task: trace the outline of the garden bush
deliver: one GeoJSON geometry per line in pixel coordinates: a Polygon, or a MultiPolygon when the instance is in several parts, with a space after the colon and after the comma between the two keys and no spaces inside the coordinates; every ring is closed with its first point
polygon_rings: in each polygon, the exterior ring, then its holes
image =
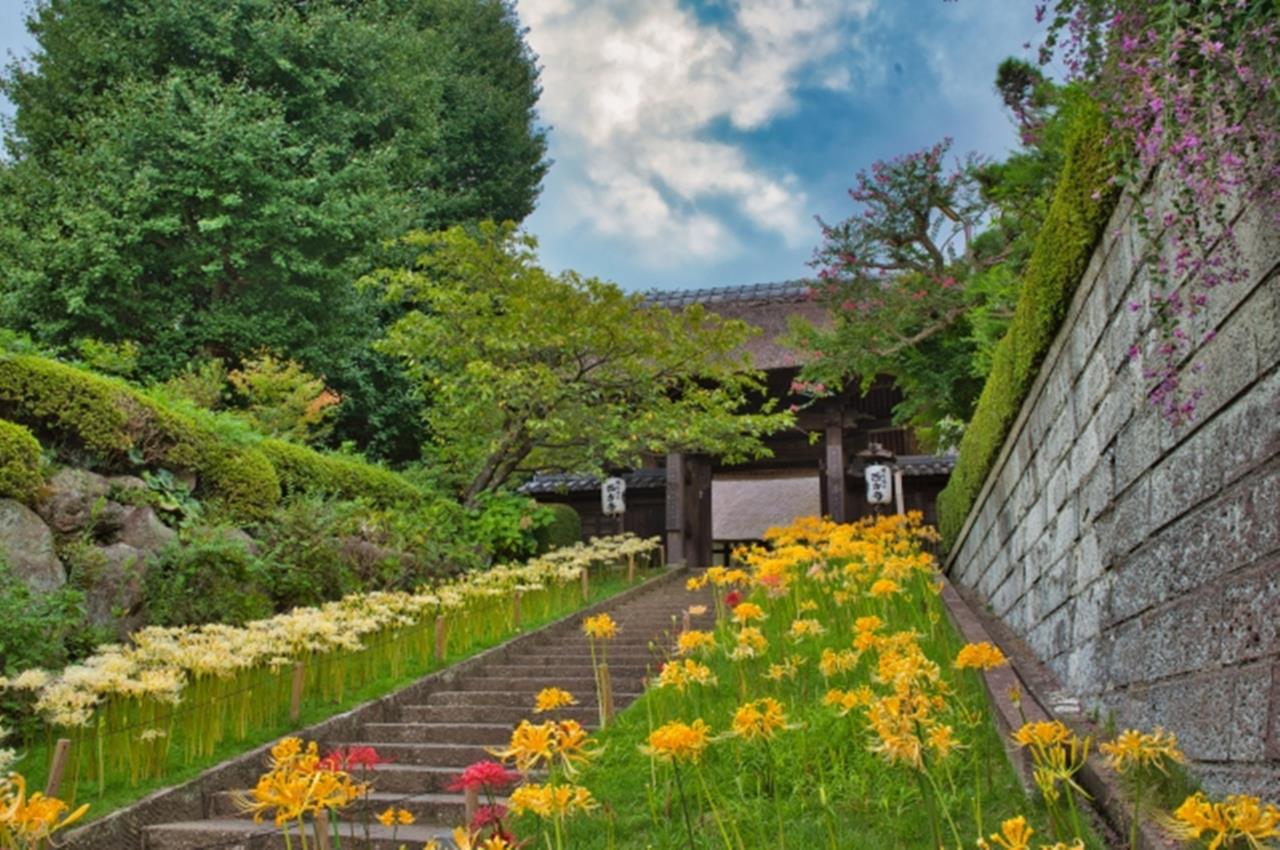
{"type": "Polygon", "coordinates": [[[1041,362],[1051,344],[1114,205],[1117,193],[1111,181],[1116,168],[1106,144],[1107,126],[1098,108],[1082,109],[1070,131],[1065,165],[1025,272],[1014,317],[993,354],[992,367],[960,445],[957,464],[938,500],[939,526],[946,548],[954,544],[1035,378],[1041,362]]]}
{"type": "Polygon", "coordinates": [[[547,503],[540,506],[551,512],[550,522],[534,531],[539,554],[558,548],[570,546],[582,540],[582,523],[580,515],[572,506],[561,503],[547,503]]]}
{"type": "Polygon", "coordinates": [[[0,496],[30,503],[43,483],[41,448],[38,442],[27,428],[0,419],[0,496]]]}
{"type": "Polygon", "coordinates": [[[364,498],[381,505],[418,502],[424,499],[424,493],[401,476],[376,465],[336,455],[327,455],[302,446],[275,439],[265,439],[258,448],[273,464],[285,494],[309,493],[330,495],[348,499],[364,498]]]}
{"type": "Polygon", "coordinates": [[[343,506],[312,496],[288,499],[262,527],[260,541],[263,547],[263,582],[277,611],[286,611],[296,606],[315,605],[340,598],[345,594],[359,589],[359,580],[343,552],[337,533],[343,525],[343,506]]]}
{"type": "Polygon", "coordinates": [[[272,614],[272,601],[263,588],[265,571],[262,563],[229,528],[206,528],[193,529],[168,545],[149,563],[145,581],[146,617],[149,625],[178,626],[220,623],[237,625],[272,614]]]}

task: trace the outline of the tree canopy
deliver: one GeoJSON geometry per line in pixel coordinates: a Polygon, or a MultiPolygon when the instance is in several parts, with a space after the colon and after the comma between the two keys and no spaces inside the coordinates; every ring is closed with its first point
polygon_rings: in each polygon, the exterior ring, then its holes
{"type": "Polygon", "coordinates": [[[9,65],[0,87],[18,109],[6,136],[9,159],[0,169],[0,319],[56,346],[86,338],[140,341],[143,375],[160,378],[179,372],[194,354],[232,361],[264,348],[281,353],[330,378],[339,371],[372,367],[352,362],[379,330],[375,305],[357,294],[352,281],[379,263],[378,246],[411,228],[433,229],[490,217],[519,220],[531,212],[546,165],[544,134],[533,124],[538,72],[509,4],[498,0],[121,0],[42,0],[28,18],[40,48],[29,62],[9,65]]]}
{"type": "Polygon", "coordinates": [[[680,312],[645,305],[641,295],[625,295],[616,285],[570,272],[552,276],[536,264],[534,239],[507,225],[485,224],[470,232],[458,226],[443,232],[410,234],[402,242],[419,253],[411,266],[379,270],[366,283],[408,310],[390,329],[381,349],[402,359],[411,377],[433,401],[426,412],[431,441],[425,453],[431,465],[469,504],[518,473],[536,470],[600,471],[639,464],[645,455],[680,450],[713,453],[731,461],[767,455],[762,437],[792,423],[792,414],[760,405],[761,375],[752,370],[742,344],[754,330],[742,322],[724,319],[695,305],[680,312]]]}

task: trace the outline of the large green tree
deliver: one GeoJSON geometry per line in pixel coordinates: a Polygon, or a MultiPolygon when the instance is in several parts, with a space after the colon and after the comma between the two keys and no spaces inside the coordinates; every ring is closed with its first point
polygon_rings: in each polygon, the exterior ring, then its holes
{"type": "Polygon", "coordinates": [[[31,59],[8,66],[0,87],[18,108],[6,135],[8,158],[0,170],[0,319],[56,346],[86,337],[142,342],[142,368],[151,378],[173,374],[198,353],[234,361],[264,347],[298,360],[349,393],[384,391],[396,379],[361,351],[380,330],[376,303],[357,294],[351,282],[382,261],[378,245],[412,228],[433,229],[484,218],[521,219],[531,212],[546,165],[544,133],[536,127],[537,68],[508,1],[491,0],[41,0],[27,19],[40,47],[31,59]]]}
{"type": "Polygon", "coordinates": [[[695,305],[678,312],[644,305],[642,295],[626,295],[615,285],[569,272],[553,276],[537,266],[534,239],[506,225],[485,224],[476,229],[410,234],[402,242],[419,253],[410,265],[378,271],[367,280],[388,299],[409,309],[391,328],[381,349],[403,359],[410,375],[434,401],[427,412],[430,467],[470,505],[519,473],[537,470],[599,471],[637,464],[647,455],[679,450],[713,453],[731,461],[767,455],[761,437],[793,423],[792,413],[772,411],[772,402],[762,400],[762,382],[741,346],[754,330],[740,321],[724,319],[695,305]]]}

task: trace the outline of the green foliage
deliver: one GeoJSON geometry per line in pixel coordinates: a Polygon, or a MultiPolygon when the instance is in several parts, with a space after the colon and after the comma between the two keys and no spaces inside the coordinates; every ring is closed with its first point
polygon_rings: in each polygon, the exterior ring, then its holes
{"type": "Polygon", "coordinates": [[[423,453],[441,481],[473,506],[480,493],[498,490],[514,474],[540,468],[590,470],[637,464],[645,453],[685,450],[718,454],[731,462],[766,454],[761,437],[792,423],[789,413],[741,413],[762,383],[740,348],[750,332],[745,323],[719,318],[696,305],[679,312],[644,307],[641,295],[626,296],[613,284],[567,272],[554,277],[535,265],[535,239],[515,232],[514,226],[485,223],[470,233],[459,227],[433,234],[417,232],[402,241],[419,252],[411,267],[381,269],[364,282],[381,288],[387,300],[410,308],[390,329],[380,349],[402,359],[409,375],[430,402],[425,418],[431,437],[423,453]]]}
{"type": "Polygon", "coordinates": [[[314,605],[336,599],[359,588],[357,578],[343,553],[336,533],[344,520],[344,506],[313,497],[286,500],[261,529],[262,558],[268,564],[262,573],[265,587],[277,612],[301,605],[314,605]]]}
{"type": "Polygon", "coordinates": [[[497,561],[508,561],[526,558],[537,551],[537,531],[551,521],[551,513],[531,498],[504,491],[488,491],[478,495],[472,508],[468,511],[464,529],[466,537],[480,545],[497,561]]]}
{"type": "Polygon", "coordinates": [[[205,359],[188,363],[182,372],[168,379],[154,388],[155,392],[166,398],[183,400],[203,409],[213,411],[222,407],[228,382],[226,368],[222,361],[217,359],[205,359]]]}
{"type": "Polygon", "coordinates": [[[366,499],[381,505],[421,502],[424,498],[424,492],[398,474],[366,462],[337,455],[325,454],[281,440],[269,439],[262,441],[258,447],[274,466],[284,491],[290,494],[306,493],[331,495],[347,499],[366,499]]]}
{"type": "Polygon", "coordinates": [[[379,365],[357,355],[381,330],[380,307],[356,293],[350,282],[385,259],[381,245],[411,228],[435,229],[484,218],[521,220],[531,212],[547,167],[545,133],[536,127],[537,69],[511,4],[502,0],[236,0],[101,3],[97,0],[37,0],[27,20],[39,46],[30,60],[8,65],[0,90],[16,107],[0,172],[0,319],[63,351],[78,340],[145,340],[139,363],[141,377],[160,380],[180,373],[193,358],[214,356],[230,366],[263,347],[286,353],[350,400],[344,426],[374,417],[397,421],[378,395],[354,391],[382,378],[364,372],[379,365]]]}
{"type": "Polygon", "coordinates": [[[248,520],[261,519],[280,499],[280,486],[272,466],[262,454],[251,447],[230,444],[214,430],[183,413],[168,407],[123,382],[44,358],[20,355],[0,358],[0,415],[26,424],[38,434],[49,436],[71,451],[84,450],[108,467],[165,466],[196,471],[200,477],[200,487],[233,517],[248,520]]]}
{"type": "Polygon", "coordinates": [[[550,521],[535,532],[538,553],[544,553],[556,549],[570,546],[582,541],[582,523],[580,515],[572,506],[561,503],[546,503],[542,506],[551,513],[550,521]]]}
{"type": "Polygon", "coordinates": [[[0,419],[0,498],[10,498],[27,503],[32,502],[44,481],[40,444],[26,427],[0,419]]]}
{"type": "MultiPolygon", "coordinates": [[[[89,654],[99,637],[96,631],[86,627],[84,593],[66,586],[51,593],[35,593],[0,559],[0,676],[13,676],[30,668],[58,669],[89,654]]],[[[0,711],[9,718],[16,718],[21,732],[29,731],[21,727],[34,723],[30,704],[15,691],[0,691],[0,711]]]]}
{"type": "Polygon", "coordinates": [[[242,624],[247,621],[268,616],[272,613],[271,601],[263,589],[264,567],[243,541],[238,539],[227,528],[199,528],[184,533],[181,539],[173,541],[150,561],[145,580],[146,618],[149,625],[176,626],[210,623],[242,624]]]}
{"type": "Polygon", "coordinates": [[[88,368],[95,371],[127,378],[132,377],[137,370],[140,353],[139,347],[131,339],[116,343],[109,343],[87,338],[78,341],[75,347],[83,364],[88,368]]]}
{"type": "Polygon", "coordinates": [[[991,369],[969,425],[961,441],[957,465],[938,500],[939,524],[946,546],[955,542],[1032,384],[1044,354],[1050,346],[1112,208],[1116,194],[1111,178],[1115,168],[1106,145],[1107,127],[1098,109],[1079,110],[1070,134],[1064,168],[1026,268],[1015,313],[1008,330],[993,352],[991,369]]]}
{"type": "Polygon", "coordinates": [[[339,399],[337,395],[326,388],[323,381],[306,372],[297,361],[280,359],[264,351],[246,360],[241,368],[231,371],[227,377],[244,407],[237,414],[247,419],[261,433],[305,443],[322,440],[331,428],[330,418],[339,399]]]}

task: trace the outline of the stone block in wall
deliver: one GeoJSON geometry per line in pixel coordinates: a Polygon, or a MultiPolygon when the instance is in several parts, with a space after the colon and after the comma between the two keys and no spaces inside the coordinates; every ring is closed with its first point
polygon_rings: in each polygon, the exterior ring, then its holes
{"type": "Polygon", "coordinates": [[[1159,528],[1219,492],[1221,485],[1222,465],[1217,462],[1217,447],[1212,442],[1218,435],[1215,429],[1203,427],[1162,459],[1150,472],[1151,490],[1151,528],[1159,528]]]}
{"type": "Polygon", "coordinates": [[[1078,504],[1080,511],[1080,520],[1082,527],[1090,523],[1110,506],[1113,495],[1114,484],[1113,455],[1112,449],[1103,452],[1098,463],[1096,463],[1081,484],[1078,499],[1078,504]]]}
{"type": "Polygon", "coordinates": [[[1053,525],[1051,545],[1048,556],[1050,560],[1055,562],[1065,557],[1073,547],[1079,535],[1078,514],[1075,495],[1071,494],[1059,509],[1053,525]]]}
{"type": "Polygon", "coordinates": [[[1071,551],[1071,584],[1073,593],[1079,594],[1084,592],[1101,578],[1105,569],[1100,553],[1096,529],[1089,525],[1083,528],[1078,541],[1071,551]]]}
{"type": "MultiPolygon", "coordinates": [[[[1051,564],[1039,571],[1036,583],[1036,604],[1032,617],[1037,622],[1045,621],[1059,609],[1071,597],[1072,575],[1071,560],[1069,555],[1064,555],[1051,564]]],[[[1070,632],[1064,638],[1064,647],[1070,644],[1070,632]]]]}
{"type": "Polygon", "coordinates": [[[1148,611],[1109,630],[1103,680],[1110,686],[1136,682],[1153,682],[1218,666],[1224,629],[1220,591],[1217,586],[1207,586],[1172,603],[1148,611]]]}
{"type": "Polygon", "coordinates": [[[1112,512],[1114,519],[1106,537],[1102,539],[1104,556],[1110,563],[1114,563],[1145,540],[1149,531],[1149,525],[1151,490],[1149,478],[1143,477],[1115,498],[1112,512]]]}
{"type": "Polygon", "coordinates": [[[1048,483],[1048,499],[1047,508],[1049,516],[1053,516],[1059,511],[1069,495],[1069,480],[1070,476],[1069,459],[1065,456],[1053,471],[1048,483]]]}
{"type": "Polygon", "coordinates": [[[1247,302],[1219,328],[1215,337],[1200,347],[1189,366],[1183,368],[1187,384],[1203,391],[1203,395],[1196,403],[1196,420],[1175,430],[1184,431],[1214,414],[1254,381],[1260,373],[1256,340],[1253,325],[1254,311],[1262,309],[1260,305],[1271,300],[1271,294],[1264,288],[1258,288],[1247,302]]]}
{"type": "Polygon", "coordinates": [[[1267,658],[1280,659],[1280,552],[1266,554],[1259,562],[1243,572],[1232,574],[1220,590],[1221,600],[1222,637],[1218,663],[1227,665],[1267,658]]]}
{"type": "Polygon", "coordinates": [[[1211,433],[1209,443],[1214,449],[1213,462],[1220,466],[1223,482],[1230,483],[1280,453],[1280,386],[1280,367],[1273,366],[1251,389],[1246,396],[1214,419],[1208,426],[1211,433]]]}
{"type": "Polygon", "coordinates": [[[1117,435],[1115,441],[1115,484],[1117,492],[1123,492],[1159,460],[1160,452],[1160,431],[1161,421],[1157,412],[1148,407],[1132,418],[1117,435]]]}
{"type": "Polygon", "coordinates": [[[1103,698],[1104,703],[1116,716],[1116,722],[1123,727],[1151,728],[1159,724],[1175,733],[1184,752],[1194,761],[1224,761],[1230,757],[1232,732],[1236,729],[1237,713],[1251,708],[1237,704],[1237,691],[1235,684],[1240,670],[1217,670],[1211,672],[1182,677],[1153,684],[1138,685],[1106,693],[1103,698]]]}
{"type": "Polygon", "coordinates": [[[1275,711],[1275,706],[1268,706],[1273,690],[1274,665],[1270,659],[1231,669],[1234,674],[1234,703],[1231,721],[1229,759],[1247,762],[1262,761],[1268,757],[1268,736],[1269,714],[1275,711]]]}
{"type": "MultiPolygon", "coordinates": [[[[1280,541],[1280,461],[1274,461],[1165,528],[1134,554],[1113,562],[1115,575],[1106,615],[1108,624],[1123,621],[1149,608],[1202,585],[1276,550],[1280,541]]],[[[1119,536],[1120,530],[1110,532],[1113,538],[1119,536]]]]}

